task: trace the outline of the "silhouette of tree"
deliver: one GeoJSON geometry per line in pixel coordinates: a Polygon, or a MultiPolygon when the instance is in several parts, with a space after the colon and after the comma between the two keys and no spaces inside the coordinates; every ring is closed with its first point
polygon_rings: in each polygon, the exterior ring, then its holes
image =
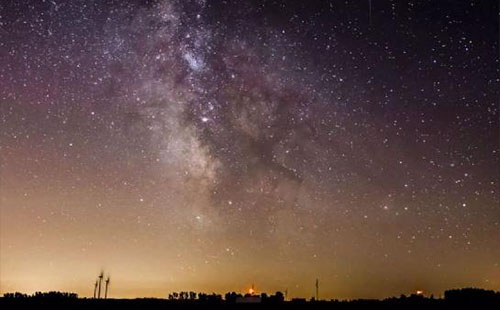
{"type": "Polygon", "coordinates": [[[269,296],[265,293],[263,293],[265,292],[261,293],[260,298],[261,296],[261,302],[263,302],[263,303],[268,301],[269,296]]]}
{"type": "Polygon", "coordinates": [[[475,288],[465,288],[459,289],[449,290],[445,291],[444,297],[446,302],[450,304],[457,305],[466,305],[489,304],[495,304],[500,305],[500,292],[496,292],[491,290],[487,290],[475,288]]]}
{"type": "Polygon", "coordinates": [[[54,299],[52,300],[59,299],[77,299],[78,297],[79,296],[75,293],[61,292],[53,291],[49,291],[51,292],[36,292],[32,295],[30,295],[18,292],[12,293],[5,293],[2,297],[9,299],[54,299]]]}
{"type": "Polygon", "coordinates": [[[26,294],[25,294],[18,292],[14,292],[16,293],[6,293],[2,296],[5,298],[10,299],[20,299],[26,298],[30,297],[26,294]]]}
{"type": "Polygon", "coordinates": [[[274,302],[280,303],[284,301],[284,294],[282,292],[278,291],[275,294],[270,297],[270,299],[274,302]]]}
{"type": "Polygon", "coordinates": [[[242,295],[234,292],[229,292],[225,294],[225,301],[229,303],[235,303],[237,298],[239,298],[243,297],[242,295]]]}
{"type": "Polygon", "coordinates": [[[190,291],[189,294],[189,299],[192,300],[196,300],[197,296],[197,293],[192,291],[190,291]]]}

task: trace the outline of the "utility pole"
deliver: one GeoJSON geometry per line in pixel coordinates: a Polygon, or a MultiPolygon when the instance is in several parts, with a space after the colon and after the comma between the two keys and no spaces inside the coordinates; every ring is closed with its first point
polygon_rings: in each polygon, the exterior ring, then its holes
{"type": "Polygon", "coordinates": [[[320,300],[319,299],[319,281],[320,280],[316,279],[315,286],[316,291],[314,292],[316,293],[315,296],[316,301],[320,300]]]}

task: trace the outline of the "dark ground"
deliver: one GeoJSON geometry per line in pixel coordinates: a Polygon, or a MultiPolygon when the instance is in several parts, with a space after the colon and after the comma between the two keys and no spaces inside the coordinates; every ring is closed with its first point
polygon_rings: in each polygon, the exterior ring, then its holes
{"type": "Polygon", "coordinates": [[[480,302],[476,301],[466,302],[449,302],[443,299],[426,299],[412,300],[408,298],[404,300],[399,299],[379,301],[373,300],[362,300],[346,302],[304,302],[300,303],[294,302],[269,303],[253,304],[240,304],[220,302],[178,301],[172,301],[161,299],[113,299],[103,300],[85,299],[63,300],[10,299],[0,298],[0,309],[121,309],[230,309],[338,309],[500,309],[500,301],[488,301],[480,302]]]}

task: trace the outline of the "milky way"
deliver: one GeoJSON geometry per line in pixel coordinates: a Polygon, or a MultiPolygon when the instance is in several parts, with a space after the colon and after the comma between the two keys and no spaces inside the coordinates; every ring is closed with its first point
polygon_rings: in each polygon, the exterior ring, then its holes
{"type": "Polygon", "coordinates": [[[251,282],[264,291],[288,290],[291,296],[312,296],[315,278],[320,278],[324,298],[383,297],[421,289],[437,294],[450,287],[473,286],[500,289],[500,237],[498,79],[498,4],[475,1],[456,2],[280,1],[6,1],[0,5],[1,195],[1,291],[66,290],[90,297],[95,276],[102,267],[112,274],[114,296],[164,296],[179,289],[209,291],[244,290],[251,282]]]}

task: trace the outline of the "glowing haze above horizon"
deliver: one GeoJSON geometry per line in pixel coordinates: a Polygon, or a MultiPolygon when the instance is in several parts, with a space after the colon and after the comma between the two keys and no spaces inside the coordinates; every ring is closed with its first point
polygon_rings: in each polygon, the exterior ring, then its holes
{"type": "Polygon", "coordinates": [[[167,296],[171,291],[243,292],[254,283],[257,292],[288,291],[288,297],[313,297],[315,278],[320,280],[320,298],[386,297],[421,290],[438,295],[446,289],[469,286],[500,290],[499,122],[498,117],[498,4],[493,1],[169,1],[1,1],[0,6],[0,162],[0,293],[58,290],[92,296],[95,279],[101,270],[111,276],[110,297],[167,296]]]}

